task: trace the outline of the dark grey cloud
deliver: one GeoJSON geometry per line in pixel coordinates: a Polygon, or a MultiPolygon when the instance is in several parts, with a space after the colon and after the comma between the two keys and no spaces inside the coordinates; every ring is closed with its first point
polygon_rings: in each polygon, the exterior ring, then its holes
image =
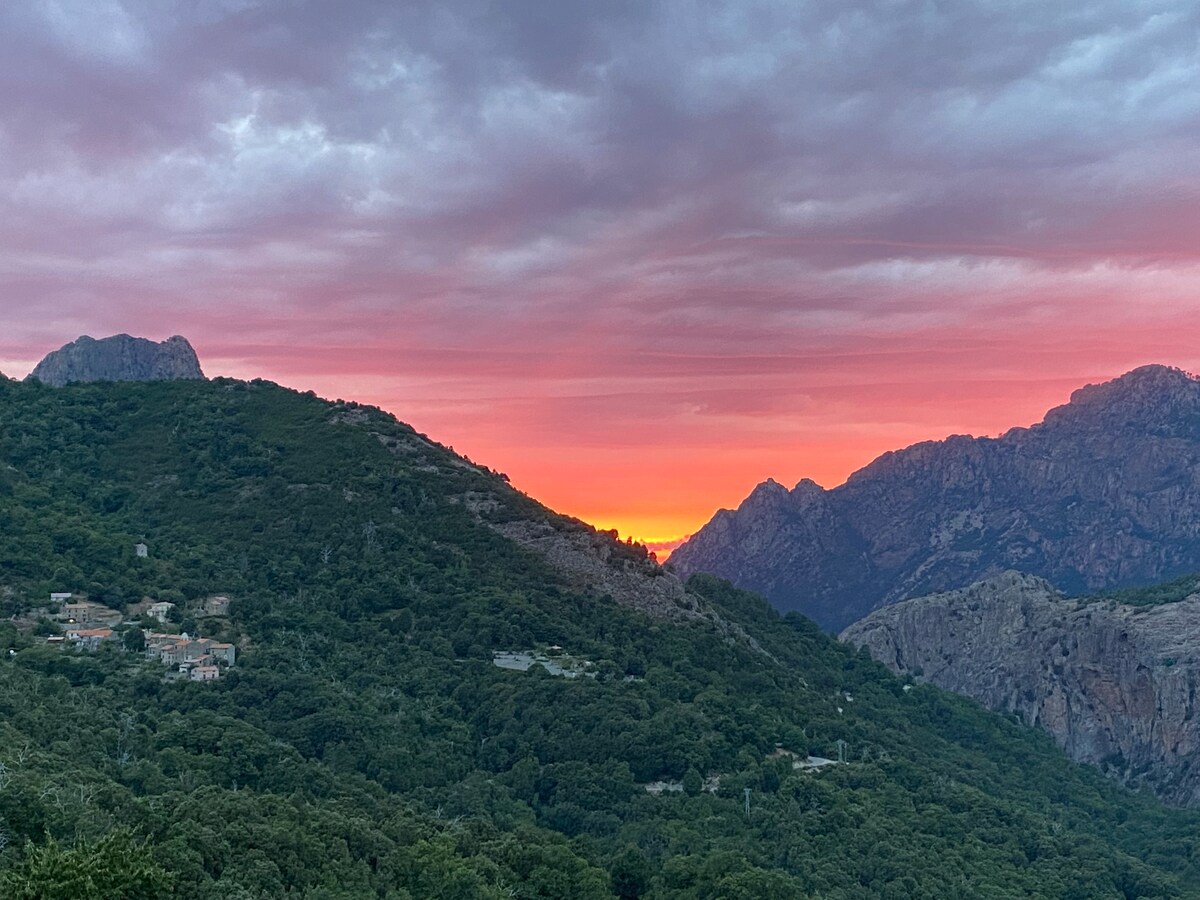
{"type": "MultiPolygon", "coordinates": [[[[3,13],[3,112],[7,142],[28,169],[71,158],[92,172],[192,153],[226,176],[238,153],[228,128],[252,116],[251,136],[293,157],[322,143],[376,153],[362,176],[396,190],[417,183],[452,195],[454,175],[503,197],[510,175],[538,214],[554,213],[553,203],[537,207],[523,179],[549,175],[547,194],[559,197],[565,214],[587,205],[624,207],[635,199],[739,175],[767,175],[765,187],[804,201],[823,188],[848,193],[906,176],[948,177],[952,166],[995,166],[1032,176],[1101,161],[1146,139],[1188,133],[1197,116],[1197,99],[1187,85],[1195,69],[1197,13],[1187,4],[1163,5],[1156,15],[1129,4],[1095,4],[1082,14],[1063,5],[888,4],[662,4],[120,3],[113,1],[20,5],[3,13]],[[433,168],[439,160],[467,165],[452,173],[433,168]]],[[[322,177],[310,168],[290,176],[322,177]]]]}
{"type": "Polygon", "coordinates": [[[1198,187],[1200,104],[1200,11],[1190,3],[780,2],[640,2],[297,0],[42,0],[0,8],[0,295],[12,309],[40,307],[70,324],[98,317],[115,322],[135,308],[217,322],[229,310],[308,315],[370,337],[382,323],[404,321],[433,341],[494,337],[487,314],[516,323],[501,337],[518,347],[567,343],[581,320],[627,341],[653,329],[699,353],[740,339],[792,343],[880,322],[903,328],[1011,300],[1013,279],[1028,274],[1031,284],[1112,285],[1120,270],[1195,265],[1200,225],[1192,210],[1198,187]]]}

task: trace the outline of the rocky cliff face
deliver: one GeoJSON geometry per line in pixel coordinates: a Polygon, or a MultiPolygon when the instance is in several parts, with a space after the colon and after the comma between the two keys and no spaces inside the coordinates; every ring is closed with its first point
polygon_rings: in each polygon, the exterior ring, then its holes
{"type": "Polygon", "coordinates": [[[874,612],[842,633],[842,639],[867,648],[874,657],[892,669],[974,698],[990,708],[1020,716],[1027,724],[1043,728],[1077,761],[1093,764],[1125,782],[1149,787],[1170,803],[1200,807],[1200,719],[1196,718],[1200,660],[1200,595],[1157,606],[1128,606],[1109,601],[1068,601],[1043,580],[1010,572],[961,590],[903,602],[874,612]]]}
{"type": "Polygon", "coordinates": [[[196,353],[185,338],[176,335],[161,343],[123,334],[98,340],[85,336],[47,355],[28,377],[58,387],[74,382],[107,381],[136,381],[198,379],[204,378],[196,353]]]}
{"type": "Polygon", "coordinates": [[[1150,583],[1200,569],[1200,380],[1176,369],[1149,365],[1105,384],[1084,387],[1034,427],[1014,429],[999,438],[952,437],[885,454],[828,492],[806,480],[789,491],[771,481],[759,486],[737,511],[724,510],[671,556],[671,564],[680,574],[707,571],[766,595],[778,608],[803,612],[835,631],[878,607],[910,597],[958,588],[1011,568],[1039,575],[1074,593],[1125,585],[1150,583]]]}

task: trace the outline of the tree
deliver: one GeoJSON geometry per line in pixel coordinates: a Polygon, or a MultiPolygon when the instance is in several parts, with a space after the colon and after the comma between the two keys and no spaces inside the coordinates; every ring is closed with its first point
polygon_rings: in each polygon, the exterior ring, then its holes
{"type": "Polygon", "coordinates": [[[51,837],[42,845],[26,844],[23,860],[12,869],[0,875],[0,895],[10,900],[156,900],[168,894],[173,884],[173,876],[154,861],[146,844],[136,840],[129,830],[117,830],[93,844],[65,848],[51,837]]]}
{"type": "Polygon", "coordinates": [[[635,847],[629,847],[616,858],[610,867],[612,888],[621,900],[638,900],[650,889],[652,871],[649,862],[643,853],[635,847]]]}
{"type": "Polygon", "coordinates": [[[37,622],[32,632],[36,636],[48,636],[60,634],[61,630],[58,625],[46,618],[40,618],[37,622]]]}
{"type": "Polygon", "coordinates": [[[145,651],[146,643],[143,631],[138,627],[132,627],[125,631],[122,640],[122,645],[125,650],[136,653],[141,653],[145,651]]]}

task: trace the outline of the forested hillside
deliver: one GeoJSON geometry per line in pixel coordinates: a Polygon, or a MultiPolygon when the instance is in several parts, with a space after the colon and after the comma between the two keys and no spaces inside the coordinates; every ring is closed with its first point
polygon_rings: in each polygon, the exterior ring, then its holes
{"type": "Polygon", "coordinates": [[[0,897],[355,898],[1116,898],[1200,896],[1196,813],[1168,809],[1067,761],[1048,737],[935,688],[907,684],[798,616],[778,617],[761,599],[698,575],[675,611],[598,589],[508,535],[543,522],[603,546],[605,563],[658,597],[663,578],[641,551],[549,513],[505,483],[376,410],[289,391],[267,383],[222,381],[68,385],[0,382],[0,720],[0,897]],[[123,611],[147,598],[177,603],[189,628],[213,629],[239,645],[238,663],[210,685],[165,678],[163,666],[112,641],[91,654],[49,645],[40,612],[51,592],[71,592],[123,611]],[[541,664],[516,672],[492,664],[499,651],[558,654],[576,664],[581,677],[555,677],[541,664]],[[211,625],[192,612],[215,592],[232,598],[228,618],[211,625]]]}

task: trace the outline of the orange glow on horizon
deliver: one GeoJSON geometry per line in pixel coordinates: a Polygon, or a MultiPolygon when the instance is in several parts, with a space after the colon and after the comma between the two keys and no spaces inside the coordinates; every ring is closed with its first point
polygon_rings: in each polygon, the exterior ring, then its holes
{"type": "Polygon", "coordinates": [[[207,375],[268,379],[293,389],[375,405],[494,471],[548,507],[668,551],[769,477],[789,487],[806,477],[831,489],[884,452],[957,434],[992,435],[1035,422],[1078,388],[1153,362],[1200,371],[1200,243],[1195,104],[1183,78],[1196,67],[1194,27],[1184,12],[1148,15],[1129,2],[1067,14],[992,3],[985,14],[900,3],[857,15],[833,4],[740,4],[685,24],[663,4],[556,4],[554,16],[471,3],[461,15],[439,4],[357,3],[328,30],[314,3],[102,4],[11,4],[3,141],[0,372],[12,378],[79,335],[187,336],[207,375]]]}
{"type": "Polygon", "coordinates": [[[770,477],[790,488],[805,477],[829,489],[842,484],[848,476],[888,451],[957,434],[996,436],[1012,428],[1037,423],[1048,409],[1066,402],[1075,388],[1121,374],[1123,369],[1098,377],[1091,375],[973,386],[962,381],[950,386],[951,397],[944,397],[945,385],[912,384],[892,393],[872,387],[870,399],[841,413],[844,417],[806,435],[784,432],[773,445],[760,440],[739,444],[736,433],[710,445],[672,446],[648,439],[645,445],[618,448],[588,443],[570,446],[571,435],[557,430],[553,444],[516,446],[505,440],[485,440],[483,435],[467,436],[454,446],[475,460],[508,474],[513,485],[551,508],[645,545],[665,562],[674,548],[705,525],[720,508],[735,509],[758,484],[770,477]],[[891,422],[879,409],[903,402],[905,419],[891,422]],[[869,422],[855,421],[855,414],[869,422]]]}
{"type": "MultiPolygon", "coordinates": [[[[1197,370],[1200,357],[1192,356],[1194,328],[1167,326],[1124,327],[1118,337],[1105,327],[1090,335],[1074,334],[1069,344],[1047,332],[1034,344],[1029,333],[971,343],[953,335],[917,335],[885,346],[878,340],[870,353],[830,353],[826,357],[765,360],[766,371],[704,372],[659,374],[656,360],[642,363],[652,371],[616,385],[553,372],[492,370],[492,362],[471,357],[454,365],[482,365],[481,372],[429,374],[435,356],[387,354],[362,372],[364,353],[355,347],[315,357],[285,349],[265,359],[216,353],[207,356],[207,372],[245,378],[266,377],[293,388],[378,405],[433,439],[509,477],[513,486],[553,509],[647,545],[665,560],[672,545],[701,529],[720,508],[736,508],[758,484],[770,477],[790,488],[804,477],[832,489],[883,453],[954,434],[995,435],[1040,421],[1047,410],[1067,402],[1073,390],[1153,361],[1197,370]]],[[[726,360],[694,363],[719,370],[726,360]]]]}

